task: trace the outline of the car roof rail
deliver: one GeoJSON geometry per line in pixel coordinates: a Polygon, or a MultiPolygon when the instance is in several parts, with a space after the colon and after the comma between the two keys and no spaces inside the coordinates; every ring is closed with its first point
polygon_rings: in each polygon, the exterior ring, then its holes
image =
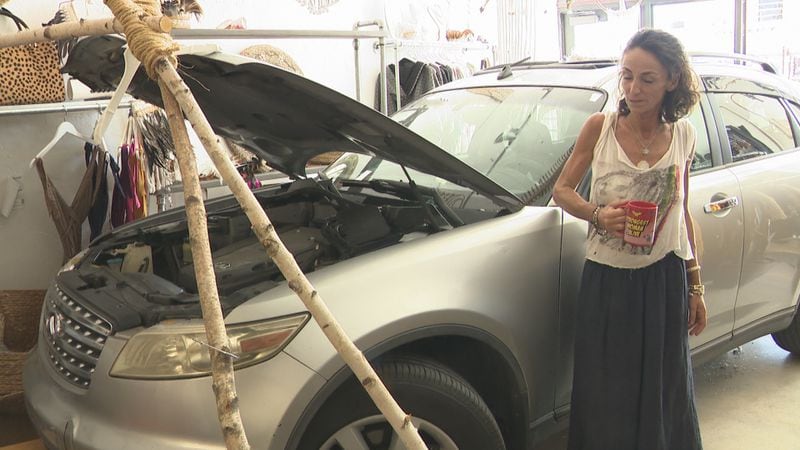
{"type": "Polygon", "coordinates": [[[736,64],[747,63],[751,63],[756,65],[766,72],[777,74],[776,70],[772,64],[766,61],[743,54],[733,53],[694,52],[689,52],[688,54],[689,58],[696,61],[705,59],[712,60],[724,60],[736,64]]]}
{"type": "Polygon", "coordinates": [[[501,64],[485,68],[475,73],[475,75],[497,72],[501,72],[504,78],[510,75],[505,75],[513,68],[527,69],[544,68],[552,68],[556,67],[582,69],[593,69],[607,67],[615,65],[619,62],[613,59],[601,59],[583,60],[565,61],[559,60],[537,61],[531,61],[527,58],[510,64],[501,64]]]}

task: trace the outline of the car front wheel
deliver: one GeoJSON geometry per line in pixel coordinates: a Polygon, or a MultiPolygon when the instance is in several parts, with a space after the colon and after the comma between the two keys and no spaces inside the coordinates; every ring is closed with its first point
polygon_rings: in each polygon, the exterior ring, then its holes
{"type": "Polygon", "coordinates": [[[790,325],[785,329],[772,334],[773,339],[777,345],[795,355],[800,355],[800,311],[798,311],[790,325]]]}
{"type": "MultiPolygon", "coordinates": [[[[447,367],[429,359],[413,356],[395,356],[382,361],[376,368],[383,382],[406,413],[410,414],[429,450],[484,449],[505,449],[503,438],[495,420],[485,403],[465,379],[447,367]]],[[[400,450],[404,448],[397,435],[381,415],[364,389],[353,380],[338,390],[317,414],[306,431],[298,448],[328,450],[400,450]]]]}

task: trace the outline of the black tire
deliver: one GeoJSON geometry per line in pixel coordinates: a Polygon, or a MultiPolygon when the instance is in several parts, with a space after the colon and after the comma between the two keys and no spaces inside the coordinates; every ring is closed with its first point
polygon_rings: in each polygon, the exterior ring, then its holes
{"type": "MultiPolygon", "coordinates": [[[[403,410],[412,415],[415,421],[421,421],[419,427],[421,436],[431,450],[453,448],[464,450],[504,450],[505,446],[497,423],[483,400],[465,379],[447,367],[429,359],[413,356],[395,356],[382,361],[376,368],[382,380],[403,410]]],[[[337,391],[318,412],[303,435],[298,449],[353,450],[334,440],[343,430],[356,431],[367,444],[368,449],[386,449],[394,434],[362,387],[352,380],[337,391]]]]}
{"type": "Polygon", "coordinates": [[[772,334],[773,339],[778,346],[787,351],[795,355],[800,356],[800,312],[798,312],[789,326],[785,329],[772,334]]]}

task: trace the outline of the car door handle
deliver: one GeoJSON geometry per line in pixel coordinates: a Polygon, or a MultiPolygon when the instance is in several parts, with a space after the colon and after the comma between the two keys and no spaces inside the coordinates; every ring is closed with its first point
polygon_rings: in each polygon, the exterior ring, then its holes
{"type": "Polygon", "coordinates": [[[739,205],[739,199],[734,196],[715,201],[705,204],[703,208],[705,213],[711,214],[712,213],[716,213],[725,210],[730,209],[739,205]]]}

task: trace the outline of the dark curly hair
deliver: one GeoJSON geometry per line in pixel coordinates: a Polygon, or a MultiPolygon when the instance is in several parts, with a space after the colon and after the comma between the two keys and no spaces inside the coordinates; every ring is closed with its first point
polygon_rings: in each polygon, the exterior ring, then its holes
{"type": "MultiPolygon", "coordinates": [[[[664,31],[652,29],[642,29],[631,38],[624,49],[623,55],[633,49],[640,48],[654,55],[668,72],[670,79],[678,81],[676,87],[671,91],[666,92],[662,104],[661,118],[666,122],[674,122],[689,114],[699,99],[697,78],[689,66],[688,59],[681,43],[676,37],[664,31]]],[[[619,99],[618,109],[621,115],[628,115],[630,111],[623,95],[619,99]]]]}

